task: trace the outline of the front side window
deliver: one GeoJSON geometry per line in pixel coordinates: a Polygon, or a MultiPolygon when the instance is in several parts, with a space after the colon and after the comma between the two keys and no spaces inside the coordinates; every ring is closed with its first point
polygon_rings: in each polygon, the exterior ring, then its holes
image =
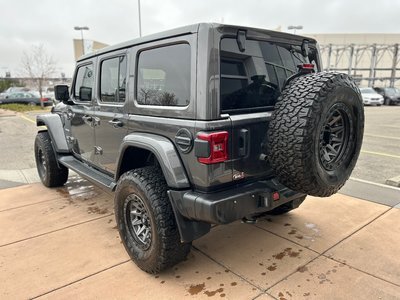
{"type": "Polygon", "coordinates": [[[78,68],[76,77],[75,82],[74,94],[74,98],[83,101],[90,101],[91,99],[91,95],[93,88],[94,79],[93,68],[92,64],[88,65],[85,65],[78,68]]]}
{"type": "Polygon", "coordinates": [[[187,106],[190,101],[190,85],[191,81],[190,74],[190,48],[189,44],[179,44],[142,51],[138,59],[137,84],[137,103],[143,105],[170,106],[187,106]]]}
{"type": "Polygon", "coordinates": [[[121,56],[105,60],[101,63],[100,80],[100,98],[102,102],[115,103],[121,103],[125,102],[126,78],[126,60],[125,56],[121,56]]]}

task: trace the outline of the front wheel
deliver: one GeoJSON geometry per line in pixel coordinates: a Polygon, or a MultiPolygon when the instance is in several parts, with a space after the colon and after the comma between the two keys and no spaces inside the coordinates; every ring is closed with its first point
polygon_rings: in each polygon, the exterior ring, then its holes
{"type": "Polygon", "coordinates": [[[43,184],[48,187],[56,187],[64,185],[68,178],[68,168],[58,164],[55,153],[53,149],[51,139],[47,131],[43,132],[39,132],[36,137],[34,147],[35,158],[38,172],[40,178],[43,184]]]}
{"type": "Polygon", "coordinates": [[[181,243],[178,229],[173,211],[167,195],[167,185],[160,169],[156,167],[144,167],[146,168],[137,169],[124,173],[119,180],[115,195],[115,214],[120,236],[125,247],[128,253],[135,263],[143,270],[151,274],[155,274],[176,264],[185,259],[190,250],[191,243],[181,243]]]}

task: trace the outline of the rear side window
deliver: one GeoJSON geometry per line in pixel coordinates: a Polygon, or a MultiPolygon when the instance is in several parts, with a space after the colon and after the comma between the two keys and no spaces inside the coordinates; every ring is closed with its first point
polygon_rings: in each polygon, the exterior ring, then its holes
{"type": "Polygon", "coordinates": [[[90,65],[85,65],[78,68],[76,77],[75,81],[74,96],[75,99],[82,100],[81,94],[82,95],[83,94],[87,95],[92,92],[93,88],[93,82],[94,84],[93,77],[93,68],[92,64],[88,64],[90,65]]]}
{"type": "Polygon", "coordinates": [[[275,43],[263,41],[246,40],[246,48],[245,52],[239,51],[235,38],[225,38],[221,40],[220,69],[221,78],[220,83],[220,90],[221,112],[226,112],[231,114],[257,110],[269,109],[273,107],[286,79],[297,72],[297,65],[309,62],[309,58],[303,57],[300,46],[281,43],[275,43]]]}
{"type": "Polygon", "coordinates": [[[121,103],[125,102],[126,78],[126,60],[125,56],[119,56],[121,57],[116,57],[102,61],[101,65],[100,78],[100,98],[102,102],[113,103],[121,103]]]}
{"type": "Polygon", "coordinates": [[[138,61],[137,82],[137,100],[138,104],[145,105],[170,106],[188,106],[190,99],[190,48],[189,44],[178,44],[142,51],[139,55],[138,61]]]}

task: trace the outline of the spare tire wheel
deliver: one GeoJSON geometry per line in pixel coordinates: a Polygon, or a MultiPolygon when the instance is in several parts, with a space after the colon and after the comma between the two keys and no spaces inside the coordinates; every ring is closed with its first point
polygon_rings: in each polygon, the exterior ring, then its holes
{"type": "Polygon", "coordinates": [[[336,193],[344,184],[349,177],[355,165],[358,158],[362,142],[364,126],[364,115],[363,104],[360,92],[353,80],[345,74],[326,72],[320,72],[306,75],[295,78],[286,85],[277,101],[271,121],[269,125],[268,138],[269,161],[279,181],[293,190],[315,196],[325,197],[336,193]]]}

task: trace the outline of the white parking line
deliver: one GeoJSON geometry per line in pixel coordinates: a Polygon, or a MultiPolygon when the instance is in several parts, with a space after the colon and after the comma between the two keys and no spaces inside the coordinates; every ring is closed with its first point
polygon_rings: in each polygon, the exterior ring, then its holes
{"type": "Polygon", "coordinates": [[[382,138],[389,139],[400,140],[400,137],[396,137],[384,136],[378,135],[368,134],[364,134],[364,136],[368,136],[373,137],[382,138]]]}
{"type": "MultiPolygon", "coordinates": [[[[350,177],[350,179],[356,181],[373,185],[381,187],[390,189],[395,190],[400,192],[400,188],[395,187],[383,184],[377,183],[370,181],[365,180],[353,177],[350,177]]],[[[400,199],[400,196],[399,197],[400,199]]]]}
{"type": "Polygon", "coordinates": [[[388,157],[400,159],[400,156],[391,154],[389,154],[381,152],[370,151],[364,150],[359,151],[362,153],[375,155],[379,156],[383,156],[388,157]]]}

